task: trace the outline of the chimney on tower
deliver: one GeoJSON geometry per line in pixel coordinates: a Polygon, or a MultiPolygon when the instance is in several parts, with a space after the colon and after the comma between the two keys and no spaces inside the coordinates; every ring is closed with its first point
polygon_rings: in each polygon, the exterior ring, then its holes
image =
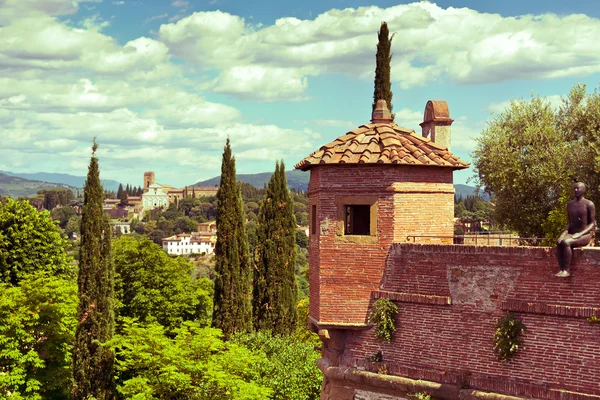
{"type": "Polygon", "coordinates": [[[424,120],[420,125],[422,128],[422,136],[428,138],[435,143],[450,150],[451,144],[451,125],[454,120],[450,118],[448,106],[446,101],[438,100],[429,100],[426,105],[424,115],[424,120]]]}

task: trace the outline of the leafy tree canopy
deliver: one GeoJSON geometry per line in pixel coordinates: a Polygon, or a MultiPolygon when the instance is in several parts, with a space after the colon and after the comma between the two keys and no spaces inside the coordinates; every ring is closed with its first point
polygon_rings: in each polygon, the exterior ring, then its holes
{"type": "Polygon", "coordinates": [[[0,204],[0,281],[16,284],[29,274],[41,272],[47,275],[67,275],[73,270],[66,252],[66,241],[61,237],[59,228],[55,224],[47,211],[39,212],[26,201],[18,201],[8,198],[5,205],[0,204]]]}
{"type": "Polygon", "coordinates": [[[165,329],[158,324],[141,325],[125,317],[122,334],[115,337],[112,342],[117,351],[117,369],[119,373],[118,390],[125,398],[146,399],[187,399],[210,400],[256,400],[269,398],[271,390],[265,386],[255,366],[265,363],[264,354],[254,353],[239,345],[223,342],[219,329],[202,327],[196,322],[184,322],[181,327],[174,330],[176,336],[172,339],[165,335],[165,329]]]}
{"type": "Polygon", "coordinates": [[[273,393],[270,399],[285,400],[319,400],[323,376],[315,362],[321,357],[311,344],[302,342],[292,336],[286,337],[274,336],[264,330],[256,333],[234,335],[232,341],[253,351],[264,353],[265,358],[251,367],[259,377],[257,383],[272,389],[273,393]]]}
{"type": "Polygon", "coordinates": [[[157,322],[169,329],[177,328],[184,320],[197,320],[203,326],[210,325],[213,285],[208,278],[193,280],[191,273],[194,268],[190,261],[182,257],[174,258],[167,255],[160,247],[144,236],[128,235],[113,240],[113,252],[116,274],[115,279],[116,305],[119,318],[132,317],[144,323],[157,322]]]}
{"type": "Polygon", "coordinates": [[[50,276],[30,276],[15,286],[5,283],[0,284],[0,371],[0,394],[12,393],[11,399],[68,398],[71,385],[71,350],[76,326],[77,294],[77,286],[73,280],[50,276]]]}
{"type": "Polygon", "coordinates": [[[587,188],[586,197],[598,204],[600,197],[600,96],[597,89],[588,94],[585,85],[576,85],[562,100],[562,105],[555,110],[547,99],[535,96],[528,100],[513,100],[509,108],[496,116],[482,133],[473,156],[478,182],[491,195],[496,207],[496,221],[526,237],[557,237],[566,225],[564,205],[572,195],[571,187],[574,180],[586,183],[587,188]]]}

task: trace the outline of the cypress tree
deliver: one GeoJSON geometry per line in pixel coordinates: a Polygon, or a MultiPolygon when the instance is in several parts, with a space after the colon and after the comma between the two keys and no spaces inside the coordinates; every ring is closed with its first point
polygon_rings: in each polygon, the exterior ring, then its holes
{"type": "Polygon", "coordinates": [[[376,58],[376,66],[374,82],[373,109],[374,111],[378,100],[382,99],[386,101],[389,110],[392,111],[392,99],[393,95],[391,89],[391,82],[390,75],[391,69],[390,65],[392,57],[391,52],[391,44],[394,34],[390,38],[388,27],[386,22],[382,22],[378,34],[378,40],[376,58]]]}
{"type": "Polygon", "coordinates": [[[251,303],[250,268],[247,239],[244,221],[244,212],[240,188],[236,180],[235,158],[231,154],[230,142],[227,138],[222,160],[221,181],[217,194],[217,210],[216,214],[217,234],[217,239],[215,247],[216,262],[215,269],[215,281],[213,326],[221,329],[226,339],[236,332],[246,332],[251,330],[251,303]]]}
{"type": "Polygon", "coordinates": [[[93,396],[96,400],[115,399],[114,366],[114,353],[103,345],[111,339],[114,331],[114,267],[111,255],[111,228],[102,208],[103,196],[103,189],[100,182],[98,160],[95,153],[98,146],[94,138],[92,155],[84,190],[84,202],[82,211],[80,256],[78,280],[79,303],[77,312],[78,322],[73,353],[73,375],[74,381],[73,400],[87,399],[93,396]]]}
{"type": "Polygon", "coordinates": [[[261,205],[258,216],[257,243],[255,259],[253,301],[253,307],[254,329],[259,330],[271,330],[274,334],[283,335],[288,335],[294,332],[297,324],[297,287],[295,281],[295,251],[296,225],[293,200],[287,186],[284,162],[276,163],[276,168],[266,188],[266,197],[261,205]]]}
{"type": "Polygon", "coordinates": [[[118,188],[117,195],[116,195],[118,199],[122,199],[123,191],[123,185],[120,183],[118,188]]]}

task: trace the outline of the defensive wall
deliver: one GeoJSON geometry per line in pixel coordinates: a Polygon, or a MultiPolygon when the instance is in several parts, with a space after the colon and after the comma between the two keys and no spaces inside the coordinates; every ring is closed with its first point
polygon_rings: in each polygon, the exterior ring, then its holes
{"type": "MultiPolygon", "coordinates": [[[[408,398],[407,393],[426,392],[439,399],[510,399],[514,398],[545,399],[600,399],[600,324],[590,322],[587,318],[593,315],[600,317],[600,248],[576,249],[570,278],[562,279],[554,276],[558,269],[553,248],[394,243],[387,247],[385,259],[380,261],[381,242],[378,252],[370,244],[352,243],[352,250],[360,260],[350,266],[329,264],[329,274],[320,269],[319,290],[311,293],[311,321],[323,340],[323,358],[318,362],[325,375],[321,399],[391,400],[408,398]],[[498,319],[511,312],[525,324],[524,344],[509,362],[500,362],[494,353],[494,334],[498,319]],[[389,344],[375,338],[376,330],[367,320],[374,301],[381,296],[391,299],[399,308],[393,340],[389,344]]],[[[338,243],[340,252],[346,244],[338,243]]]]}

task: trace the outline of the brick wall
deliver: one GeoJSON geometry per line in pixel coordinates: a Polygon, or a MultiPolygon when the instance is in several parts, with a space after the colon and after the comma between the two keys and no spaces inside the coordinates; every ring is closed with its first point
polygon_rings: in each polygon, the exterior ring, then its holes
{"type": "MultiPolygon", "coordinates": [[[[340,326],[330,328],[335,347],[325,339],[324,357],[334,366],[376,371],[383,368],[388,374],[528,398],[551,399],[579,399],[600,398],[600,324],[592,324],[585,319],[592,315],[600,316],[600,249],[590,248],[576,250],[571,278],[561,279],[553,276],[557,271],[554,249],[544,248],[401,244],[365,248],[360,251],[342,249],[334,256],[322,254],[335,243],[324,241],[321,248],[321,283],[320,316],[333,320],[338,315],[345,321],[365,321],[364,296],[369,296],[368,307],[378,297],[389,297],[398,305],[399,311],[394,339],[390,345],[376,340],[374,328],[350,329],[340,326]],[[493,352],[495,326],[499,317],[511,310],[527,327],[523,347],[509,363],[499,362],[493,352]],[[383,363],[373,363],[370,358],[380,350],[383,356],[383,363]],[[359,262],[351,264],[343,261],[353,253],[359,262]],[[335,301],[324,301],[331,296],[335,301]]],[[[366,380],[361,387],[365,390],[379,391],[366,380]]],[[[330,386],[342,383],[329,379],[330,386]]]]}
{"type": "MultiPolygon", "coordinates": [[[[313,205],[316,205],[317,225],[316,233],[309,235],[310,288],[311,292],[310,316],[312,321],[321,325],[335,324],[365,326],[371,292],[378,289],[382,282],[384,268],[392,242],[406,241],[407,235],[442,235],[451,236],[453,231],[453,199],[452,172],[451,168],[377,165],[326,165],[312,168],[309,189],[309,221],[312,221],[313,205]],[[376,203],[376,230],[371,237],[349,237],[343,233],[343,217],[339,208],[353,197],[376,203]]],[[[418,241],[441,240],[428,238],[417,238],[418,241]]]]}

